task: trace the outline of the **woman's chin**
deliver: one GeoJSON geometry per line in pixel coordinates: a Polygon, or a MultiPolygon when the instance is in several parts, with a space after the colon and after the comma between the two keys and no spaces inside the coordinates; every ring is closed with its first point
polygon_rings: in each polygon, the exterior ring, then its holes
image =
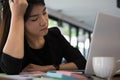
{"type": "Polygon", "coordinates": [[[39,34],[42,35],[40,36],[44,36],[47,35],[48,31],[48,30],[49,29],[45,30],[39,34]]]}

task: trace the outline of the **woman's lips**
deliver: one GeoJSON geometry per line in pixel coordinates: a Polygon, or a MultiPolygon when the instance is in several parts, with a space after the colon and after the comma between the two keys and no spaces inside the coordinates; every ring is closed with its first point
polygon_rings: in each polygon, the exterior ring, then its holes
{"type": "Polygon", "coordinates": [[[49,29],[46,27],[42,29],[39,31],[43,31],[49,29]]]}

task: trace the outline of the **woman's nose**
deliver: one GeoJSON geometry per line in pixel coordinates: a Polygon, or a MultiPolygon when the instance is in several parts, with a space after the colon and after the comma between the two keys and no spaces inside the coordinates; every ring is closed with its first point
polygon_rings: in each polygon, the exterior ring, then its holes
{"type": "Polygon", "coordinates": [[[46,20],[44,16],[41,16],[40,19],[40,23],[39,21],[40,26],[45,26],[47,21],[46,20]]]}

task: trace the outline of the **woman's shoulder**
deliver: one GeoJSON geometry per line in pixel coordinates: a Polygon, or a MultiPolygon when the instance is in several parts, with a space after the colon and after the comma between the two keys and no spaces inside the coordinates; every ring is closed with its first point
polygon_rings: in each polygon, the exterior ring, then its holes
{"type": "Polygon", "coordinates": [[[48,29],[50,32],[59,32],[60,34],[60,29],[57,27],[52,27],[48,29]]]}
{"type": "Polygon", "coordinates": [[[51,27],[53,28],[49,28],[48,31],[48,35],[60,36],[61,34],[61,32],[59,28],[57,27],[51,27]]]}

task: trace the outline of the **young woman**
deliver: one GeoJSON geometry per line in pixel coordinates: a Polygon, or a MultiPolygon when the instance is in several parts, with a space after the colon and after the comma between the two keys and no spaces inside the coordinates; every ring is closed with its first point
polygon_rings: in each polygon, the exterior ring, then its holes
{"type": "Polygon", "coordinates": [[[67,41],[62,35],[57,27],[52,28],[48,29],[48,14],[47,14],[45,5],[44,0],[4,0],[3,3],[3,20],[1,29],[2,35],[1,33],[1,38],[0,49],[1,47],[0,66],[2,71],[8,74],[18,74],[23,71],[33,71],[37,70],[41,71],[58,70],[71,70],[84,69],[85,67],[86,61],[79,51],[79,50],[71,46],[67,41]],[[67,62],[68,63],[61,64],[63,58],[65,58],[67,62]]]}

